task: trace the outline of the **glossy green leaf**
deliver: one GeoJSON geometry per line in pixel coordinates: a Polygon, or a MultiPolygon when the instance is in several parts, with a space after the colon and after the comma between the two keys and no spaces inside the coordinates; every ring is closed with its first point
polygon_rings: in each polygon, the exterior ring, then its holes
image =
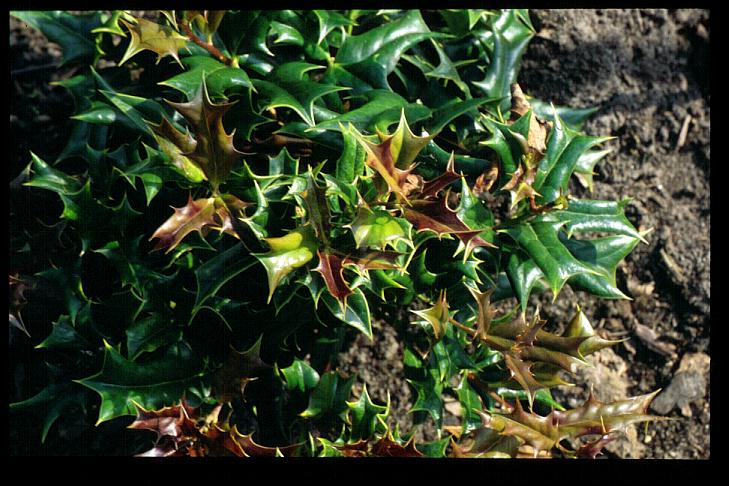
{"type": "Polygon", "coordinates": [[[225,283],[254,265],[256,261],[250,254],[243,244],[236,244],[229,249],[219,254],[208,260],[195,270],[195,274],[198,288],[194,306],[195,309],[199,309],[206,300],[217,293],[217,292],[225,283]]]}
{"type": "Polygon", "coordinates": [[[290,391],[296,390],[303,394],[316,387],[320,380],[320,374],[305,361],[298,359],[294,359],[293,363],[288,367],[280,369],[287,387],[290,391]]]}
{"type": "Polygon", "coordinates": [[[371,318],[368,301],[360,288],[353,289],[353,294],[348,297],[344,309],[336,299],[327,293],[321,294],[321,299],[329,310],[336,318],[360,331],[372,340],[372,327],[371,318]]]}
{"type": "Polygon", "coordinates": [[[576,259],[559,239],[557,233],[562,223],[540,222],[531,222],[503,230],[521,246],[534,261],[545,276],[555,297],[569,278],[579,274],[600,275],[601,273],[596,267],[576,259]]]}
{"type": "Polygon", "coordinates": [[[591,193],[594,189],[593,178],[594,174],[594,169],[597,163],[613,150],[607,149],[605,150],[588,150],[581,155],[576,164],[574,174],[584,187],[588,188],[591,193]]]}
{"type": "Polygon", "coordinates": [[[353,124],[359,131],[367,131],[371,133],[378,131],[386,132],[389,127],[401,119],[402,110],[404,109],[406,116],[412,123],[427,118],[430,114],[431,110],[425,106],[409,102],[397,93],[380,89],[372,89],[362,94],[366,101],[360,106],[328,120],[322,121],[316,125],[316,129],[341,130],[340,125],[353,124]]]}
{"type": "Polygon", "coordinates": [[[209,94],[216,99],[226,95],[242,93],[253,86],[246,72],[242,69],[228,66],[211,57],[205,56],[188,56],[181,61],[187,69],[184,73],[175,76],[159,83],[176,89],[185,94],[188,99],[193,99],[197,93],[204,75],[209,94]]]}
{"type": "MultiPolygon", "coordinates": [[[[63,315],[53,325],[51,333],[46,339],[36,346],[36,350],[43,348],[48,349],[85,350],[92,350],[96,347],[88,341],[83,335],[78,332],[69,316],[63,315]]],[[[90,304],[86,304],[87,309],[90,304]]]]}
{"type": "Polygon", "coordinates": [[[351,424],[351,432],[350,441],[365,439],[370,439],[378,428],[382,426],[384,420],[389,413],[389,406],[378,405],[372,402],[368,393],[366,385],[364,383],[362,391],[358,400],[354,402],[346,402],[349,409],[349,420],[351,424]]]}
{"type": "Polygon", "coordinates": [[[313,104],[318,99],[327,94],[345,90],[345,87],[330,85],[324,85],[311,81],[291,81],[280,83],[254,79],[252,82],[258,94],[258,100],[261,111],[272,108],[289,108],[295,111],[308,126],[315,126],[313,104]]]}
{"type": "Polygon", "coordinates": [[[77,193],[83,186],[82,182],[78,177],[70,176],[63,172],[52,167],[33,153],[30,152],[32,160],[31,165],[34,175],[28,182],[23,184],[27,186],[42,188],[61,194],[67,195],[77,193]]]}
{"type": "Polygon", "coordinates": [[[433,113],[432,119],[428,125],[430,133],[436,134],[441,132],[446,126],[459,116],[472,112],[477,112],[476,108],[488,103],[494,102],[496,98],[481,97],[463,100],[456,98],[439,107],[433,113]]]}
{"type": "Polygon", "coordinates": [[[343,148],[342,153],[337,162],[335,174],[337,180],[347,184],[353,183],[356,177],[362,175],[364,171],[366,154],[363,146],[357,140],[349,130],[341,130],[343,139],[343,148]]]}
{"type": "Polygon", "coordinates": [[[465,373],[462,377],[456,390],[461,408],[461,412],[462,434],[464,435],[477,428],[481,425],[481,419],[477,411],[484,409],[479,396],[469,383],[465,373]]]}
{"type": "Polygon", "coordinates": [[[389,89],[387,77],[393,70],[401,55],[413,46],[426,39],[438,37],[438,33],[431,32],[418,10],[409,10],[403,16],[396,20],[372,29],[360,35],[346,37],[336,56],[336,63],[370,83],[374,88],[389,89]]]}
{"type": "Polygon", "coordinates": [[[270,302],[272,296],[282,278],[296,269],[306,264],[314,258],[319,246],[311,226],[307,225],[292,231],[285,236],[265,239],[270,248],[270,252],[263,254],[252,254],[265,267],[268,277],[269,290],[268,301],[270,302]]]}
{"type": "Polygon", "coordinates": [[[140,319],[138,319],[125,331],[127,339],[127,353],[130,360],[134,361],[144,352],[150,353],[160,348],[171,344],[180,340],[182,336],[182,332],[176,324],[170,320],[169,316],[157,313],[153,313],[140,319]]]}
{"type": "Polygon", "coordinates": [[[494,44],[493,54],[484,79],[472,83],[477,87],[489,98],[503,98],[499,106],[505,117],[510,108],[510,87],[516,80],[521,58],[530,40],[535,34],[533,27],[525,23],[516,10],[510,9],[504,9],[492,22],[491,26],[494,44]]]}
{"type": "Polygon", "coordinates": [[[598,111],[598,107],[580,109],[560,106],[558,106],[553,110],[550,104],[532,97],[529,102],[533,109],[535,114],[541,119],[546,120],[555,121],[554,111],[556,111],[556,115],[569,127],[576,130],[581,130],[588,118],[598,111]]]}
{"type": "Polygon", "coordinates": [[[610,137],[592,137],[581,134],[569,128],[557,117],[550,132],[546,151],[538,167],[532,186],[540,194],[536,199],[538,204],[544,204],[553,202],[562,194],[567,194],[569,179],[575,170],[579,159],[589,149],[610,139],[610,137]]]}
{"type": "Polygon", "coordinates": [[[194,356],[189,346],[182,343],[171,345],[160,357],[148,362],[133,362],[126,359],[111,344],[105,343],[104,363],[100,372],[77,382],[97,392],[102,398],[97,424],[107,421],[120,416],[136,414],[135,402],[147,409],[156,409],[178,402],[184,394],[194,388],[202,389],[204,372],[201,364],[194,356]]]}
{"type": "Polygon", "coordinates": [[[309,398],[309,404],[306,410],[299,415],[306,418],[323,417],[338,417],[342,420],[346,420],[346,416],[349,410],[346,400],[350,396],[350,391],[355,379],[355,376],[345,379],[338,372],[330,371],[322,375],[318,383],[312,392],[309,398]]]}

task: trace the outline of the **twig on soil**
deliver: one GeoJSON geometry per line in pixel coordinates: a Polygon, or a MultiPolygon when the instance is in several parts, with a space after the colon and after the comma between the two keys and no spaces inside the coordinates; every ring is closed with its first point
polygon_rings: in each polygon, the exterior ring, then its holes
{"type": "Polygon", "coordinates": [[[675,150],[677,151],[685,144],[688,132],[692,119],[691,115],[687,114],[682,125],[677,142],[675,150]]]}

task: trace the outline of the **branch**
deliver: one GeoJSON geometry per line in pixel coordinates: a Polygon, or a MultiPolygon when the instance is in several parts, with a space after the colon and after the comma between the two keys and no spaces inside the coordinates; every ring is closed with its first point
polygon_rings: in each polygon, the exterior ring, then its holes
{"type": "Polygon", "coordinates": [[[233,59],[226,56],[218,49],[210,43],[205,42],[196,35],[192,30],[187,22],[182,22],[181,26],[188,38],[201,47],[205,49],[213,55],[216,59],[225,64],[229,66],[233,64],[233,59]]]}

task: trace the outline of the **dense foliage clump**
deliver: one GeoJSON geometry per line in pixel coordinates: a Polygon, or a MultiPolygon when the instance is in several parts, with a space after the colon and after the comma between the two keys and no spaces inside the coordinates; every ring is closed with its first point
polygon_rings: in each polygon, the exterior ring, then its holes
{"type": "MultiPolygon", "coordinates": [[[[594,165],[607,153],[597,147],[608,138],[583,134],[580,126],[593,111],[562,108],[526,96],[516,83],[519,61],[534,30],[525,10],[289,11],[167,11],[141,19],[122,11],[76,15],[60,12],[13,12],[63,47],[63,64],[76,66],[76,74],[58,83],[69,90],[77,106],[67,146],[52,163],[34,155],[23,175],[27,191],[52,190],[62,202],[57,239],[64,244],[32,275],[15,275],[10,285],[45,286],[62,302],[49,335],[38,345],[51,370],[46,387],[36,396],[10,406],[13,411],[41,414],[44,438],[57,418],[72,409],[86,411],[81,420],[100,423],[136,415],[130,427],[157,432],[142,455],[455,456],[500,457],[543,456],[594,457],[629,424],[656,419],[646,414],[653,394],[605,404],[592,397],[579,409],[565,410],[549,393],[593,353],[614,343],[597,336],[580,308],[561,333],[549,331],[528,297],[549,289],[556,298],[564,285],[612,300],[625,297],[616,284],[616,266],[645,237],[625,218],[625,202],[578,199],[569,195],[571,177],[591,189],[594,165]],[[398,327],[407,379],[416,397],[410,409],[418,424],[431,417],[440,440],[416,443],[414,431],[395,428],[388,403],[375,403],[357,376],[345,376],[337,370],[337,356],[359,332],[373,339],[373,319],[383,319],[394,309],[410,309],[411,323],[398,327]],[[460,402],[461,427],[443,425],[444,397],[460,402]],[[89,412],[100,396],[97,416],[89,412]]],[[[10,241],[14,267],[22,268],[42,250],[20,236],[10,241]]],[[[21,319],[22,291],[10,305],[19,326],[42,327],[21,319]]],[[[44,296],[32,292],[32,303],[41,306],[44,296]]]]}

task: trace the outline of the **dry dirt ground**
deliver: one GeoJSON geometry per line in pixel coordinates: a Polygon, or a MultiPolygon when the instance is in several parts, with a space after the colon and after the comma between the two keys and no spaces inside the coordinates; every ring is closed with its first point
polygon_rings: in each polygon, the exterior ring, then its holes
{"type": "MultiPolygon", "coordinates": [[[[646,458],[710,458],[710,188],[710,158],[709,11],[700,10],[533,10],[530,15],[538,32],[524,56],[519,82],[526,93],[562,106],[601,108],[584,127],[589,134],[616,136],[606,145],[613,150],[596,168],[594,199],[634,198],[628,209],[628,218],[640,229],[652,228],[647,245],[639,245],[618,270],[618,285],[632,301],[604,301],[565,289],[555,305],[543,298],[542,315],[554,323],[565,323],[577,301],[603,336],[628,340],[591,358],[594,366],[572,381],[583,384],[554,394],[566,406],[580,405],[591,386],[602,401],[661,390],[652,412],[676,419],[635,430],[629,438],[609,445],[607,457],[646,458]]],[[[28,162],[28,149],[45,158],[58,153],[64,142],[55,126],[62,127],[74,107],[61,88],[48,85],[59,76],[53,64],[58,58],[58,48],[10,19],[11,86],[10,125],[12,139],[10,179],[14,178],[28,162]]],[[[359,338],[340,360],[341,369],[360,374],[374,399],[384,401],[389,390],[396,419],[402,425],[407,425],[411,390],[403,378],[402,353],[393,324],[375,322],[375,343],[359,338]]],[[[589,195],[577,185],[572,193],[583,198],[589,195]]],[[[450,415],[446,423],[458,420],[450,415]]]]}

